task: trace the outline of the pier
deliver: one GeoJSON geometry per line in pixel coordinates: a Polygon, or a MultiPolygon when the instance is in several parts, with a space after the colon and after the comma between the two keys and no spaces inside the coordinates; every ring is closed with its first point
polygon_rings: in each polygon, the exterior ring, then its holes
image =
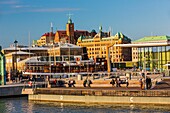
{"type": "Polygon", "coordinates": [[[38,101],[50,101],[67,102],[71,102],[90,103],[114,103],[141,104],[170,104],[170,79],[166,79],[157,84],[153,89],[143,90],[139,88],[141,87],[131,87],[133,86],[127,87],[129,88],[123,86],[121,87],[76,87],[52,88],[37,88],[37,89],[32,92],[34,93],[29,95],[29,100],[38,101]]]}
{"type": "Polygon", "coordinates": [[[56,87],[52,88],[48,87],[42,87],[28,86],[28,84],[13,84],[9,85],[1,86],[0,91],[0,97],[19,96],[26,95],[30,101],[52,101],[61,102],[65,102],[92,103],[106,103],[110,104],[115,103],[139,104],[170,104],[170,78],[168,77],[164,77],[163,79],[156,84],[153,88],[149,89],[141,89],[139,84],[137,80],[130,80],[129,83],[130,83],[128,87],[124,84],[121,85],[121,87],[112,86],[110,83],[110,79],[105,79],[93,80],[93,84],[89,87],[83,87],[82,82],[83,84],[83,80],[76,80],[76,82],[75,87],[69,87],[68,88],[67,83],[65,87],[56,87]]]}
{"type": "Polygon", "coordinates": [[[170,90],[138,90],[135,88],[128,88],[130,89],[124,88],[120,89],[108,88],[49,88],[45,89],[36,89],[32,95],[29,95],[29,100],[40,101],[49,101],[68,102],[72,102],[91,103],[125,103],[132,104],[130,103],[139,104],[170,104],[170,90]]]}

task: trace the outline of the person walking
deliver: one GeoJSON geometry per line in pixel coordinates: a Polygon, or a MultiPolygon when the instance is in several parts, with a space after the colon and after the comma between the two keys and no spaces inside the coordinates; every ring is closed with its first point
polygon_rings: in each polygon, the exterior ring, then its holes
{"type": "Polygon", "coordinates": [[[121,79],[119,77],[118,83],[118,87],[121,87],[121,83],[122,83],[121,79]]]}
{"type": "Polygon", "coordinates": [[[143,83],[142,78],[139,79],[140,87],[142,90],[143,88],[143,83]]]}
{"type": "Polygon", "coordinates": [[[83,86],[86,87],[87,80],[86,78],[83,82],[83,86]]]}
{"type": "Polygon", "coordinates": [[[119,87],[119,82],[116,76],[115,80],[116,84],[116,87],[119,87]]]}
{"type": "Polygon", "coordinates": [[[115,84],[115,83],[114,79],[112,79],[110,83],[110,85],[111,83],[113,88],[115,84]]]}
{"type": "Polygon", "coordinates": [[[74,83],[75,85],[76,83],[74,79],[73,78],[72,82],[72,86],[75,87],[74,83]]]}
{"type": "Polygon", "coordinates": [[[125,83],[126,81],[126,87],[130,86],[129,85],[129,82],[127,77],[125,83]]]}
{"type": "Polygon", "coordinates": [[[92,82],[89,78],[87,81],[87,83],[88,87],[92,87],[90,86],[92,83],[92,82]]]}

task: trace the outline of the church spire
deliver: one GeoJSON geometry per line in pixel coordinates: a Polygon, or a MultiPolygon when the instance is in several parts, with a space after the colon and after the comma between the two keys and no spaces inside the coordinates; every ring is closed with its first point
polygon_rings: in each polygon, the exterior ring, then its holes
{"type": "Polygon", "coordinates": [[[73,14],[69,14],[71,13],[67,14],[69,18],[68,17],[68,22],[66,23],[71,24],[72,24],[72,22],[71,15],[73,15],[73,14]]]}

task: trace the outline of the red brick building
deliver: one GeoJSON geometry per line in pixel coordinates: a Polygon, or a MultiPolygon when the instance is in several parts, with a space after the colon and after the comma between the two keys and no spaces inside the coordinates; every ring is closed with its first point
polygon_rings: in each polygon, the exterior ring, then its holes
{"type": "Polygon", "coordinates": [[[66,25],[66,30],[60,30],[56,31],[55,35],[54,42],[66,42],[74,44],[76,44],[79,37],[82,36],[90,36],[95,34],[93,33],[94,34],[87,32],[89,31],[81,30],[75,30],[74,28],[74,24],[71,19],[70,16],[66,25]]]}

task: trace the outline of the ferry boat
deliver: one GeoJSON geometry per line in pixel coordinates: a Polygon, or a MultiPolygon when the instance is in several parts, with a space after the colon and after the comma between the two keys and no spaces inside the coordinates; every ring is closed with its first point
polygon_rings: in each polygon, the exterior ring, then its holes
{"type": "Polygon", "coordinates": [[[104,64],[100,62],[93,62],[95,61],[91,59],[87,60],[83,60],[75,61],[76,60],[70,61],[55,61],[55,64],[53,61],[43,60],[48,58],[47,57],[30,57],[25,63],[25,70],[21,73],[23,73],[23,76],[31,76],[29,77],[36,76],[51,76],[56,77],[69,75],[67,76],[75,76],[79,74],[83,74],[96,73],[98,72],[107,70],[107,69],[106,65],[102,65],[104,64]]]}

